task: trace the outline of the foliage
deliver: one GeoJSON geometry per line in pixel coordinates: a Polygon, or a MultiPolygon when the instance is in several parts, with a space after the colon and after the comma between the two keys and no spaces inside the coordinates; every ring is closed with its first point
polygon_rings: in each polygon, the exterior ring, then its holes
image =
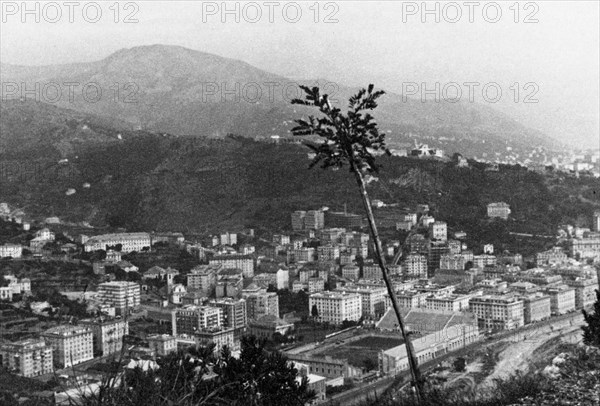
{"type": "Polygon", "coordinates": [[[121,385],[112,385],[113,379],[107,379],[99,393],[85,399],[85,406],[107,405],[122,406],[142,404],[152,406],[190,405],[274,406],[278,405],[302,406],[315,395],[308,389],[306,377],[298,381],[298,372],[280,352],[266,353],[263,342],[253,337],[243,337],[242,348],[239,359],[233,357],[227,348],[223,349],[219,357],[215,357],[212,347],[198,349],[190,348],[186,353],[180,352],[158,360],[159,369],[144,371],[138,368],[126,372],[121,385]]]}
{"type": "Polygon", "coordinates": [[[588,345],[598,347],[600,347],[600,291],[596,289],[596,300],[594,306],[593,313],[589,313],[585,310],[581,310],[584,316],[584,319],[587,325],[582,326],[583,334],[583,342],[588,345]]]}

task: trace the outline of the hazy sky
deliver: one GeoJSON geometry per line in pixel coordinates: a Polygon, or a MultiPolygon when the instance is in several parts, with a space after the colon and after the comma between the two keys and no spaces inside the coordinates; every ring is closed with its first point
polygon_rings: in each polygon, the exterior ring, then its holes
{"type": "MultiPolygon", "coordinates": [[[[290,2],[286,1],[228,2],[226,6],[233,13],[225,14],[223,2],[181,1],[148,1],[120,2],[117,23],[113,1],[97,2],[101,15],[96,23],[97,10],[91,2],[75,2],[70,23],[69,7],[63,2],[29,2],[26,7],[34,13],[23,15],[22,2],[2,1],[2,17],[0,37],[0,58],[4,63],[36,65],[99,60],[118,49],[147,44],[172,44],[243,60],[257,67],[292,78],[323,78],[349,85],[363,86],[370,82],[391,91],[410,90],[420,98],[423,85],[432,91],[439,82],[439,94],[444,104],[444,86],[448,91],[446,98],[454,97],[457,86],[462,92],[461,100],[469,100],[469,88],[464,82],[478,82],[473,86],[475,100],[505,112],[527,125],[564,141],[600,147],[599,122],[599,59],[599,1],[486,2],[427,2],[424,9],[422,2],[386,1],[290,2]],[[482,95],[482,87],[488,83],[487,101],[482,95]],[[496,89],[502,90],[502,97],[496,97],[496,89]],[[123,22],[127,16],[136,22],[123,22]]],[[[435,103],[433,94],[425,94],[426,103],[435,103]]]]}

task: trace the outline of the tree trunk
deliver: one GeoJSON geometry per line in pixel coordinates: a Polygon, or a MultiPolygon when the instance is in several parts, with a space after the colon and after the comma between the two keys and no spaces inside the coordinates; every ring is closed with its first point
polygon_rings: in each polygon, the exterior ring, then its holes
{"type": "Polygon", "coordinates": [[[376,254],[376,259],[381,270],[383,278],[387,288],[393,308],[398,320],[399,325],[405,344],[411,374],[417,400],[417,404],[421,405],[423,396],[423,383],[422,378],[414,352],[414,348],[407,333],[397,300],[396,294],[390,279],[385,263],[381,241],[376,226],[370,200],[366,188],[363,175],[352,161],[351,166],[352,170],[355,174],[356,180],[360,190],[363,203],[366,211],[370,229],[374,242],[376,254]]]}

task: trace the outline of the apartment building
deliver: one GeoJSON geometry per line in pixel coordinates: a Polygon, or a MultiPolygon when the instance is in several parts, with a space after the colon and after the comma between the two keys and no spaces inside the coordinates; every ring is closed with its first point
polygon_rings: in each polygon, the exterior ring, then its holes
{"type": "Polygon", "coordinates": [[[214,264],[212,265],[199,265],[193,268],[187,276],[187,285],[188,291],[196,291],[200,292],[204,295],[207,296],[211,295],[216,285],[217,273],[224,268],[221,264],[214,264]]]}
{"type": "Polygon", "coordinates": [[[169,354],[177,351],[177,344],[176,337],[166,334],[155,334],[147,337],[149,348],[155,351],[156,355],[161,356],[166,356],[169,354]]]}
{"type": "Polygon", "coordinates": [[[357,281],[360,277],[360,269],[358,266],[349,264],[348,265],[344,265],[342,268],[342,275],[343,277],[353,281],[357,281]]]}
{"type": "Polygon", "coordinates": [[[294,211],[291,215],[291,221],[292,229],[295,231],[299,231],[304,229],[304,220],[306,215],[306,211],[294,211]]]}
{"type": "Polygon", "coordinates": [[[598,279],[586,278],[576,278],[578,279],[566,281],[566,284],[574,289],[575,289],[575,308],[579,310],[585,308],[594,304],[596,300],[595,290],[598,289],[598,279]]]}
{"type": "Polygon", "coordinates": [[[231,254],[229,255],[219,255],[215,256],[209,260],[209,265],[216,266],[221,266],[226,269],[242,269],[244,278],[250,278],[254,276],[254,271],[255,267],[254,258],[249,255],[231,254]]]}
{"type": "Polygon", "coordinates": [[[315,277],[313,277],[308,279],[307,285],[308,289],[308,293],[313,293],[320,292],[325,290],[325,280],[321,278],[315,277]]]}
{"type": "Polygon", "coordinates": [[[100,304],[105,306],[114,307],[116,314],[121,315],[129,313],[132,309],[137,308],[140,304],[140,288],[139,284],[135,282],[119,281],[100,283],[98,286],[98,300],[100,304]]]}
{"type": "MultiPolygon", "coordinates": [[[[402,290],[396,292],[396,296],[398,304],[401,308],[416,308],[425,307],[426,299],[429,295],[428,293],[424,292],[419,292],[415,290],[402,290]]],[[[385,295],[386,301],[386,309],[392,306],[391,300],[387,294],[385,295]]]]}
{"type": "Polygon", "coordinates": [[[340,292],[326,292],[314,293],[309,296],[309,312],[312,311],[313,306],[316,306],[318,313],[317,321],[322,322],[328,322],[332,324],[339,325],[345,320],[352,321],[358,321],[362,315],[362,301],[360,295],[356,293],[340,292]]]}
{"type": "Polygon", "coordinates": [[[33,377],[51,373],[53,372],[53,348],[42,339],[28,339],[12,343],[6,342],[0,343],[0,365],[11,373],[25,377],[33,377]]]}
{"type": "Polygon", "coordinates": [[[121,319],[109,319],[102,317],[101,318],[80,320],[79,324],[83,326],[89,327],[93,334],[93,342],[94,354],[97,356],[105,356],[110,354],[119,353],[123,347],[123,337],[129,334],[129,324],[127,320],[121,319]]]}
{"type": "Polygon", "coordinates": [[[435,221],[429,225],[430,238],[434,240],[438,241],[447,242],[447,223],[442,221],[435,221]]]}
{"type": "Polygon", "coordinates": [[[484,296],[476,297],[470,299],[470,311],[477,317],[479,328],[488,330],[508,330],[517,328],[524,325],[524,308],[522,300],[512,296],[501,296],[488,295],[484,296]]]}
{"type": "Polygon", "coordinates": [[[127,253],[135,251],[139,252],[145,249],[150,250],[151,248],[151,237],[149,233],[117,233],[115,234],[109,234],[94,236],[87,240],[84,245],[84,251],[89,252],[99,250],[107,250],[107,247],[113,247],[121,244],[121,252],[127,253]]]}
{"type": "Polygon", "coordinates": [[[363,219],[361,215],[354,214],[350,213],[341,212],[337,212],[327,211],[326,223],[328,227],[334,227],[350,229],[359,228],[363,227],[363,219]]]}
{"type": "Polygon", "coordinates": [[[221,298],[223,299],[210,300],[208,304],[213,307],[221,308],[223,312],[223,326],[227,328],[242,329],[246,327],[248,323],[247,308],[246,299],[240,299],[237,300],[229,298],[221,298]]]}
{"type": "Polygon", "coordinates": [[[216,355],[220,354],[223,348],[227,347],[232,351],[238,351],[240,347],[239,340],[235,340],[234,328],[214,327],[213,328],[205,329],[197,331],[194,335],[195,345],[202,347],[206,347],[213,344],[215,345],[214,352],[216,355]]]}
{"type": "Polygon", "coordinates": [[[427,277],[428,262],[426,256],[417,254],[409,254],[406,258],[404,262],[405,276],[409,278],[419,279],[427,277]]]}
{"type": "Polygon", "coordinates": [[[175,336],[183,334],[192,335],[201,329],[206,329],[223,326],[223,309],[218,307],[189,305],[182,308],[174,309],[171,314],[172,316],[172,335],[175,336]]]}
{"type": "Polygon", "coordinates": [[[340,247],[337,245],[323,245],[318,247],[317,248],[318,261],[323,262],[329,262],[336,261],[340,256],[340,247]]]}
{"type": "Polygon", "coordinates": [[[255,320],[266,315],[273,315],[279,317],[279,302],[278,295],[274,292],[267,292],[266,289],[261,289],[253,283],[242,291],[242,296],[246,301],[248,319],[253,319],[255,320]]]}
{"type": "Polygon", "coordinates": [[[325,222],[325,215],[323,211],[319,210],[308,210],[304,218],[304,229],[314,230],[318,230],[324,228],[325,222]]]}
{"type": "Polygon", "coordinates": [[[52,328],[42,333],[41,336],[45,341],[53,349],[53,359],[56,366],[60,368],[64,368],[79,364],[94,358],[93,343],[93,331],[87,326],[64,325],[52,328]]]}
{"type": "Polygon", "coordinates": [[[313,262],[315,259],[315,248],[311,247],[301,247],[303,248],[296,249],[292,251],[293,255],[293,258],[295,262],[313,262]]]}
{"type": "Polygon", "coordinates": [[[22,254],[23,247],[21,245],[17,244],[3,244],[5,245],[0,245],[0,258],[5,258],[9,257],[14,258],[21,258],[22,254]]]}
{"type": "Polygon", "coordinates": [[[558,286],[545,289],[545,293],[550,296],[551,300],[551,314],[554,316],[564,314],[576,310],[576,304],[575,289],[571,288],[566,285],[562,285],[558,286]]]}
{"type": "Polygon", "coordinates": [[[452,311],[454,312],[463,310],[467,310],[469,307],[469,302],[473,295],[446,295],[444,296],[428,296],[425,300],[425,306],[427,309],[434,310],[452,311]]]}
{"type": "Polygon", "coordinates": [[[524,323],[527,324],[539,321],[545,320],[551,317],[551,301],[550,296],[537,292],[538,293],[525,294],[520,298],[523,300],[524,312],[524,323]]]}
{"type": "Polygon", "coordinates": [[[559,247],[554,247],[549,250],[537,253],[536,256],[536,266],[560,265],[567,263],[568,259],[567,254],[559,247]]]}
{"type": "Polygon", "coordinates": [[[340,255],[340,265],[344,266],[345,265],[349,265],[354,264],[355,260],[356,260],[356,256],[354,253],[350,252],[342,252],[340,255]]]}
{"type": "Polygon", "coordinates": [[[371,288],[357,285],[346,286],[335,289],[338,292],[343,292],[360,295],[361,301],[362,316],[379,316],[383,315],[386,309],[386,305],[387,289],[382,287],[371,288]]]}
{"type": "Polygon", "coordinates": [[[489,266],[496,266],[497,264],[497,257],[493,255],[485,254],[481,254],[483,255],[474,255],[472,260],[474,268],[483,268],[489,266]]]}
{"type": "Polygon", "coordinates": [[[464,271],[466,262],[465,259],[462,255],[458,254],[445,254],[440,257],[440,263],[439,270],[445,270],[464,271]]]}
{"type": "Polygon", "coordinates": [[[570,254],[573,258],[580,259],[595,259],[600,258],[600,232],[585,232],[582,236],[578,238],[574,238],[570,240],[570,254]]]}

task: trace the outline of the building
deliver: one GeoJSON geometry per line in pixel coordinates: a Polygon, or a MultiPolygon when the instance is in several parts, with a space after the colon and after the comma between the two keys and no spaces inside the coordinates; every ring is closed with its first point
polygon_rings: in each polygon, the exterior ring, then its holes
{"type": "Polygon", "coordinates": [[[431,241],[429,247],[427,260],[428,268],[428,276],[434,276],[435,272],[440,266],[440,261],[442,256],[448,254],[450,250],[446,242],[438,241],[431,241]]]}
{"type": "Polygon", "coordinates": [[[596,296],[595,291],[598,287],[598,279],[576,278],[578,279],[566,281],[566,284],[571,287],[575,289],[575,308],[579,310],[586,308],[594,304],[596,300],[596,296]]]}
{"type": "Polygon", "coordinates": [[[308,210],[304,218],[304,229],[311,230],[318,230],[323,228],[325,224],[325,213],[321,210],[308,210]]]}
{"type": "Polygon", "coordinates": [[[237,300],[229,298],[210,300],[208,305],[222,309],[223,313],[223,326],[227,328],[242,329],[246,327],[248,323],[246,299],[240,299],[237,300]]]}
{"type": "Polygon", "coordinates": [[[53,372],[53,349],[42,339],[29,339],[12,343],[4,342],[0,343],[0,365],[11,373],[25,377],[33,377],[48,374],[53,372]]]}
{"type": "Polygon", "coordinates": [[[213,344],[215,344],[214,353],[219,355],[224,347],[228,347],[231,351],[235,351],[239,350],[239,341],[236,342],[233,328],[214,327],[212,328],[199,330],[194,334],[195,344],[201,347],[206,347],[213,344]]]}
{"type": "Polygon", "coordinates": [[[253,319],[255,320],[267,315],[273,315],[279,317],[279,300],[278,295],[274,292],[267,292],[266,289],[262,289],[254,284],[252,284],[242,291],[242,296],[246,301],[248,319],[253,319]]]}
{"type": "Polygon", "coordinates": [[[579,260],[588,259],[596,259],[600,258],[600,232],[593,233],[587,232],[580,237],[569,240],[570,244],[570,253],[572,257],[579,260]]]}
{"type": "Polygon", "coordinates": [[[328,227],[333,227],[350,229],[361,228],[363,225],[363,219],[360,215],[342,212],[337,212],[327,211],[326,219],[326,223],[328,227]]]}
{"type": "Polygon", "coordinates": [[[129,325],[127,320],[119,319],[114,319],[99,318],[95,319],[86,319],[79,322],[80,325],[90,328],[93,334],[93,340],[94,356],[105,356],[110,354],[119,353],[123,347],[123,342],[124,336],[129,334],[129,325]]]}
{"type": "Polygon", "coordinates": [[[289,360],[294,362],[298,362],[307,366],[308,368],[308,372],[312,374],[317,374],[331,380],[338,378],[349,379],[362,375],[362,372],[360,368],[350,365],[347,360],[333,358],[328,355],[318,355],[294,354],[285,354],[289,360]]]}
{"type": "Polygon", "coordinates": [[[336,289],[337,292],[345,292],[359,295],[361,299],[361,310],[363,316],[380,316],[384,314],[386,309],[386,305],[387,289],[382,287],[373,288],[358,285],[354,286],[346,286],[336,289]]]}
{"type": "MultiPolygon", "coordinates": [[[[426,299],[430,295],[425,292],[419,292],[415,290],[404,290],[396,292],[396,298],[399,306],[403,308],[416,308],[425,307],[426,299]]],[[[391,300],[386,293],[386,309],[390,309],[392,305],[391,300]]]]}
{"type": "Polygon", "coordinates": [[[135,251],[137,252],[151,249],[151,237],[149,233],[118,233],[114,234],[109,234],[94,236],[87,240],[84,245],[84,251],[89,252],[99,250],[106,250],[110,247],[116,247],[117,245],[121,245],[121,251],[126,253],[135,251]]]}
{"type": "Polygon", "coordinates": [[[223,324],[223,312],[222,308],[207,306],[202,306],[190,305],[185,307],[176,309],[172,311],[172,335],[175,336],[183,334],[192,335],[196,332],[202,329],[209,329],[215,327],[221,327],[223,324]]]}
{"type": "Polygon", "coordinates": [[[10,303],[13,299],[13,289],[10,287],[0,287],[0,300],[5,301],[9,301],[10,303]]]}
{"type": "Polygon", "coordinates": [[[295,231],[299,231],[304,229],[304,220],[306,216],[306,212],[304,211],[294,211],[291,215],[291,221],[292,229],[295,231]]]}
{"type": "Polygon", "coordinates": [[[197,291],[206,296],[210,296],[215,288],[217,277],[217,272],[225,268],[221,265],[216,265],[199,265],[190,270],[190,272],[187,276],[187,285],[188,291],[197,291]]]}
{"type": "Polygon", "coordinates": [[[460,254],[445,254],[440,257],[440,264],[439,269],[443,270],[464,271],[466,262],[464,257],[460,254]]]}
{"type": "Polygon", "coordinates": [[[172,286],[170,294],[171,302],[174,304],[182,304],[182,298],[187,294],[187,290],[185,286],[181,284],[176,284],[172,286]]]}
{"type": "Polygon", "coordinates": [[[21,258],[22,254],[23,247],[21,245],[17,244],[3,244],[5,245],[0,245],[0,258],[5,258],[9,257],[14,258],[21,258]]]}
{"type": "MultiPolygon", "coordinates": [[[[461,348],[479,339],[479,331],[477,326],[466,324],[457,324],[448,327],[441,332],[435,332],[413,340],[412,343],[416,359],[419,364],[422,364],[448,352],[461,348]]],[[[405,344],[398,346],[385,351],[382,350],[379,355],[379,369],[382,374],[387,375],[395,375],[409,369],[409,364],[405,344]]]]}
{"type": "Polygon", "coordinates": [[[523,295],[521,298],[523,300],[524,312],[524,323],[527,324],[539,321],[545,320],[551,317],[551,301],[550,297],[539,292],[536,293],[523,295]]]}
{"type": "Polygon", "coordinates": [[[226,269],[241,269],[243,273],[244,278],[250,278],[254,276],[254,270],[255,268],[254,259],[252,256],[248,255],[232,254],[234,255],[218,255],[209,260],[209,265],[217,266],[221,266],[226,269]]]}
{"type": "Polygon", "coordinates": [[[159,356],[166,356],[171,353],[177,351],[177,344],[176,337],[166,334],[159,335],[155,334],[147,337],[149,348],[153,350],[159,356]]]}
{"type": "Polygon", "coordinates": [[[429,225],[429,230],[431,240],[446,242],[447,240],[447,226],[446,222],[440,221],[436,221],[429,225]]]}
{"type": "Polygon", "coordinates": [[[497,260],[496,256],[487,254],[483,254],[481,255],[477,255],[473,256],[473,266],[477,268],[484,268],[490,266],[495,267],[497,264],[497,260]]]}
{"type": "Polygon", "coordinates": [[[497,202],[495,203],[491,203],[487,205],[487,216],[491,218],[500,218],[506,221],[511,212],[510,207],[507,203],[503,202],[497,202]]]}
{"type": "Polygon", "coordinates": [[[215,295],[217,298],[226,297],[238,297],[243,287],[243,271],[239,269],[223,269],[218,272],[217,276],[217,280],[215,290],[215,295]]]}
{"type": "Polygon", "coordinates": [[[593,216],[593,220],[592,231],[599,232],[600,232],[600,210],[595,210],[593,216]]]}
{"type": "Polygon", "coordinates": [[[321,278],[315,277],[311,278],[309,278],[307,284],[308,289],[308,293],[315,293],[320,292],[325,290],[325,280],[321,278]]]}
{"type": "Polygon", "coordinates": [[[165,280],[169,286],[174,283],[174,279],[176,275],[179,275],[179,271],[175,269],[168,267],[166,270],[158,266],[153,266],[145,272],[142,276],[143,279],[154,279],[165,280]]]}
{"type": "Polygon", "coordinates": [[[235,233],[227,233],[229,232],[221,234],[219,240],[221,245],[229,245],[229,246],[238,244],[237,243],[237,234],[235,233]]]}
{"type": "Polygon", "coordinates": [[[551,297],[551,314],[554,316],[564,314],[576,310],[576,304],[575,289],[569,287],[565,285],[560,285],[560,286],[548,288],[544,292],[551,297]]]}
{"type": "Polygon", "coordinates": [[[426,298],[425,303],[425,308],[432,310],[455,311],[467,310],[469,307],[469,302],[473,295],[446,295],[444,296],[430,296],[426,298]]]}
{"type": "Polygon", "coordinates": [[[63,325],[47,330],[40,335],[53,350],[53,359],[56,366],[62,368],[73,366],[94,358],[93,333],[91,329],[86,326],[63,325]]]}
{"type": "Polygon", "coordinates": [[[478,318],[478,325],[480,329],[493,330],[508,330],[517,328],[524,325],[524,310],[523,301],[516,297],[510,296],[506,296],[484,295],[486,296],[475,297],[470,299],[470,311],[478,318]]]}
{"type": "Polygon", "coordinates": [[[332,262],[337,260],[340,256],[340,248],[338,245],[334,245],[328,244],[330,245],[324,245],[317,247],[317,252],[319,262],[332,262]]]}
{"type": "Polygon", "coordinates": [[[118,315],[127,314],[133,309],[136,308],[140,305],[140,285],[134,282],[118,281],[100,283],[98,286],[98,300],[101,305],[113,307],[118,315]]]}
{"type": "Polygon", "coordinates": [[[315,248],[311,247],[304,247],[297,249],[293,250],[293,257],[295,262],[313,262],[315,259],[315,248]]]}
{"type": "Polygon", "coordinates": [[[337,325],[341,325],[343,321],[358,321],[362,315],[362,301],[360,295],[356,293],[339,292],[326,292],[314,293],[309,296],[309,314],[315,305],[318,313],[317,322],[326,322],[337,325]]]}
{"type": "Polygon", "coordinates": [[[257,337],[271,339],[274,334],[280,334],[281,336],[285,336],[294,330],[294,324],[288,322],[273,315],[268,315],[260,318],[260,319],[249,322],[249,333],[257,337]]]}
{"type": "Polygon", "coordinates": [[[427,277],[428,262],[426,256],[417,254],[409,254],[406,258],[404,262],[405,276],[409,278],[420,279],[427,277]]]}
{"type": "Polygon", "coordinates": [[[340,255],[340,265],[344,266],[345,265],[349,265],[354,264],[355,260],[356,260],[356,256],[354,253],[350,252],[342,252],[340,255]]]}
{"type": "Polygon", "coordinates": [[[567,263],[568,259],[567,254],[559,247],[554,247],[549,250],[537,253],[536,256],[536,266],[561,265],[567,263]]]}
{"type": "Polygon", "coordinates": [[[353,281],[357,281],[360,277],[360,269],[357,265],[344,265],[342,268],[342,276],[353,281]]]}

